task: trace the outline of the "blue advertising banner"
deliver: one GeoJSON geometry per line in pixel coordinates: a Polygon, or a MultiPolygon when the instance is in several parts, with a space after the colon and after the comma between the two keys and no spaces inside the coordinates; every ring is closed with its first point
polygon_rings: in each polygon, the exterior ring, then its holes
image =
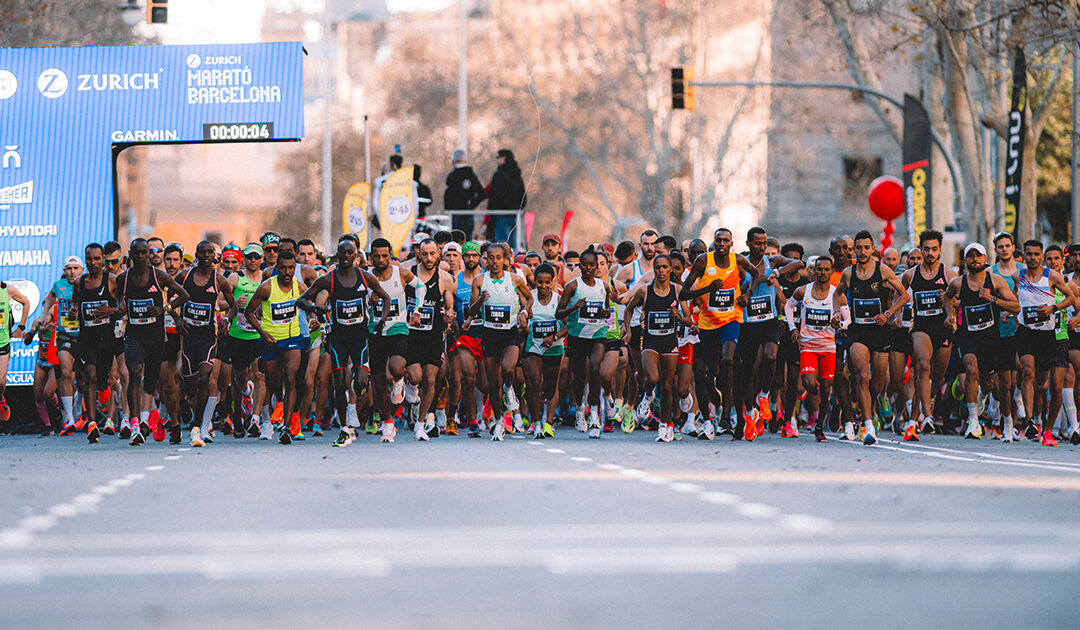
{"type": "MultiPolygon", "coordinates": [[[[299,42],[234,45],[85,47],[64,48],[0,49],[0,280],[17,286],[36,308],[28,322],[39,314],[42,299],[61,274],[65,257],[74,254],[82,257],[84,244],[114,239],[116,232],[112,181],[113,145],[182,142],[227,142],[300,140],[304,133],[302,48],[299,42]]],[[[30,385],[38,346],[12,340],[8,385],[30,385]]],[[[13,302],[13,322],[19,321],[18,305],[13,302]]]]}

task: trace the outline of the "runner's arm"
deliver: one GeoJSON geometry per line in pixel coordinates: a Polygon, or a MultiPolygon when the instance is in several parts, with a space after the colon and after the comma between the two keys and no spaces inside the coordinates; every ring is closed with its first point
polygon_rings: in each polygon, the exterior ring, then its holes
{"type": "Polygon", "coordinates": [[[305,311],[325,314],[329,309],[314,304],[317,300],[319,293],[324,290],[328,290],[328,286],[327,276],[325,275],[317,278],[303,293],[297,300],[297,305],[305,311]]]}
{"type": "Polygon", "coordinates": [[[994,304],[1003,310],[1017,315],[1020,311],[1020,307],[1017,299],[1015,295],[1008,285],[1004,278],[996,274],[992,274],[992,278],[994,289],[997,295],[994,304]]]}

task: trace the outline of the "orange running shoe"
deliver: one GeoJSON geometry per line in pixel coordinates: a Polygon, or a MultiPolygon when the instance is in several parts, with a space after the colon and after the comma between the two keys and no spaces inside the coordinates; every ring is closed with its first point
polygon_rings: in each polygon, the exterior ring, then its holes
{"type": "Polygon", "coordinates": [[[765,421],[770,421],[772,418],[772,414],[768,394],[764,392],[762,392],[757,395],[756,403],[760,412],[760,418],[765,421]]]}
{"type": "Polygon", "coordinates": [[[751,413],[746,415],[744,425],[744,439],[747,441],[754,441],[758,434],[758,423],[760,422],[758,410],[754,409],[751,413]]]}
{"type": "Polygon", "coordinates": [[[0,422],[6,422],[10,419],[11,411],[9,405],[4,397],[0,397],[0,422]]]}
{"type": "Polygon", "coordinates": [[[452,419],[448,419],[446,424],[445,431],[446,435],[452,435],[456,436],[459,435],[459,430],[456,422],[452,419]]]}
{"type": "Polygon", "coordinates": [[[915,424],[909,424],[904,433],[903,441],[914,441],[918,442],[920,439],[915,424]]]}
{"type": "Polygon", "coordinates": [[[86,423],[88,419],[85,413],[81,413],[77,418],[75,422],[75,426],[76,430],[81,431],[83,430],[86,423]]]}
{"type": "Polygon", "coordinates": [[[492,408],[490,404],[490,400],[485,395],[484,404],[482,410],[482,419],[485,421],[490,422],[494,416],[492,408]]]}
{"type": "Polygon", "coordinates": [[[1058,446],[1057,442],[1053,436],[1051,430],[1045,430],[1042,435],[1041,445],[1046,446],[1050,446],[1054,447],[1058,446]]]}
{"type": "Polygon", "coordinates": [[[149,412],[149,415],[147,421],[149,426],[151,429],[152,439],[155,441],[160,442],[165,440],[167,436],[165,428],[159,413],[155,408],[149,412]]]}
{"type": "Polygon", "coordinates": [[[271,415],[271,419],[273,423],[278,424],[283,422],[284,407],[282,402],[278,402],[274,408],[271,415]]]}
{"type": "Polygon", "coordinates": [[[294,438],[302,432],[302,425],[300,421],[298,412],[294,412],[291,417],[289,423],[289,432],[294,438]]]}

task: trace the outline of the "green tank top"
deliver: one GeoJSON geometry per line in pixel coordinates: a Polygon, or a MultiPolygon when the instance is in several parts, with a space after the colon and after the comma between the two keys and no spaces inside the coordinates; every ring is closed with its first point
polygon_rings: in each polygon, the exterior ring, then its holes
{"type": "MultiPolygon", "coordinates": [[[[608,320],[608,329],[606,338],[610,340],[615,340],[620,339],[622,335],[620,318],[618,305],[614,305],[610,308],[610,312],[608,320]]],[[[613,280],[609,279],[608,281],[614,290],[613,280]]]]}
{"type": "Polygon", "coordinates": [[[10,330],[9,330],[11,314],[10,299],[8,292],[6,283],[0,283],[0,347],[10,344],[10,330]]]}
{"type": "Polygon", "coordinates": [[[262,318],[261,325],[264,331],[277,341],[280,341],[301,335],[296,300],[299,296],[297,279],[294,275],[289,291],[282,291],[276,278],[270,284],[271,290],[269,298],[262,305],[262,318]]]}
{"type": "Polygon", "coordinates": [[[581,299],[585,299],[585,305],[569,315],[567,323],[570,336],[588,339],[606,339],[608,331],[609,308],[605,286],[601,281],[595,279],[592,286],[588,285],[579,277],[576,281],[575,293],[569,301],[569,305],[575,305],[581,299]]]}
{"type": "MultiPolygon", "coordinates": [[[[1056,319],[1055,324],[1055,337],[1057,341],[1068,341],[1069,337],[1068,330],[1068,316],[1065,311],[1059,310],[1055,315],[1056,319]]],[[[1060,291],[1055,289],[1055,304],[1062,302],[1066,298],[1060,291]]]]}
{"type": "MultiPolygon", "coordinates": [[[[234,319],[229,330],[229,335],[238,339],[248,340],[259,339],[259,334],[247,320],[244,314],[244,309],[241,308],[234,319]]],[[[233,291],[233,298],[239,302],[240,298],[246,295],[249,300],[261,283],[251,280],[242,274],[238,274],[239,281],[233,291]]]]}

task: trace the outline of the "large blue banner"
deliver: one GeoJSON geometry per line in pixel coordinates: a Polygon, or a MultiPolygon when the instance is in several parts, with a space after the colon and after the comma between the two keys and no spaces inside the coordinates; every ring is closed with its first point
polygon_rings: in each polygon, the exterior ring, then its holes
{"type": "MultiPolygon", "coordinates": [[[[0,49],[0,280],[15,284],[35,306],[30,321],[39,314],[42,299],[62,272],[65,257],[81,253],[86,242],[111,240],[116,234],[112,183],[112,145],[134,143],[298,140],[304,136],[302,47],[300,42],[238,45],[88,47],[74,48],[0,49]]],[[[12,341],[8,384],[31,384],[37,346],[12,341]]]]}

